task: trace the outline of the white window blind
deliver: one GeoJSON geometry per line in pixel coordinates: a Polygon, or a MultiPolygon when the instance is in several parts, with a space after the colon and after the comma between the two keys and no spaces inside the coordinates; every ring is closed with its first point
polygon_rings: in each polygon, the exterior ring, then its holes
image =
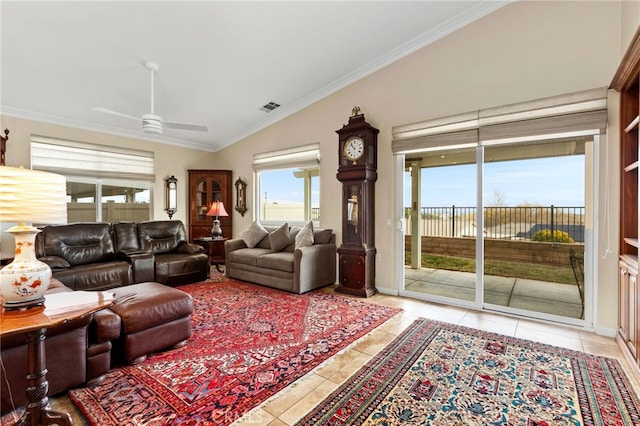
{"type": "Polygon", "coordinates": [[[600,88],[591,90],[493,108],[405,125],[393,127],[392,151],[396,154],[406,154],[454,148],[511,143],[548,139],[556,139],[568,137],[605,134],[607,124],[607,88],[600,88]]]}
{"type": "Polygon", "coordinates": [[[105,178],[129,178],[155,182],[154,159],[153,152],[92,144],[33,135],[31,135],[31,165],[33,169],[49,171],[69,176],[75,175],[80,176],[89,176],[105,178]]]}
{"type": "Polygon", "coordinates": [[[253,167],[254,171],[269,170],[273,170],[287,168],[300,168],[317,167],[320,162],[320,147],[318,143],[294,148],[258,154],[254,154],[253,163],[253,167]]]}

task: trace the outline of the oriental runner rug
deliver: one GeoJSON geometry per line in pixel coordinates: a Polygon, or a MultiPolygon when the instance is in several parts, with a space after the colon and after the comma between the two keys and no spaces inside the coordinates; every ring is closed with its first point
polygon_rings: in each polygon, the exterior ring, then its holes
{"type": "Polygon", "coordinates": [[[640,402],[621,366],[616,360],[477,330],[419,318],[366,365],[297,424],[302,425],[506,425],[529,426],[583,425],[640,425],[640,402]]]}
{"type": "Polygon", "coordinates": [[[151,355],[141,364],[116,368],[109,372],[104,382],[97,386],[71,390],[68,395],[92,425],[222,425],[229,424],[393,316],[401,310],[325,292],[314,292],[298,295],[233,280],[219,282],[205,282],[178,287],[194,297],[194,312],[192,316],[193,333],[185,347],[151,355]]]}

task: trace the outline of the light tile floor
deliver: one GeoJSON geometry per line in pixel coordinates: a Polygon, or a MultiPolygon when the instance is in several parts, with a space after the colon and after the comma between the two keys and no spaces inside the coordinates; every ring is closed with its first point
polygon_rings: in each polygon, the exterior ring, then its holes
{"type": "MultiPolygon", "coordinates": [[[[625,368],[634,384],[636,392],[640,392],[640,381],[630,372],[632,371],[612,338],[597,335],[593,333],[563,326],[483,312],[425,302],[407,298],[376,294],[367,300],[371,302],[403,308],[402,312],[276,395],[238,420],[237,425],[267,425],[271,426],[292,425],[326,397],[416,319],[422,317],[504,334],[618,359],[625,368]]],[[[72,413],[76,425],[87,424],[67,397],[59,397],[51,400],[54,409],[62,409],[72,413]]]]}

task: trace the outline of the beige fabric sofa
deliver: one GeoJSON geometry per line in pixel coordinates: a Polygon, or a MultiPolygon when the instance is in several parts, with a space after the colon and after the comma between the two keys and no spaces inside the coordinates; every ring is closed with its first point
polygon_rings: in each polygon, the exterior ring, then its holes
{"type": "MultiPolygon", "coordinates": [[[[269,235],[265,236],[254,248],[248,248],[243,239],[239,238],[227,240],[225,244],[226,266],[226,275],[231,278],[259,284],[286,291],[301,294],[330,284],[334,284],[336,280],[336,253],[335,234],[329,229],[318,229],[313,231],[314,240],[313,245],[296,248],[293,242],[280,251],[272,251],[269,235]]],[[[300,228],[291,226],[289,233],[293,241],[300,228]]],[[[280,227],[274,226],[263,227],[271,234],[280,227]]]]}

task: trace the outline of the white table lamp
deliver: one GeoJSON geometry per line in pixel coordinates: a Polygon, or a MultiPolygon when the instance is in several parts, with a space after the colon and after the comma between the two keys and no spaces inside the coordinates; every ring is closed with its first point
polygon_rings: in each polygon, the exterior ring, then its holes
{"type": "Polygon", "coordinates": [[[0,222],[19,223],[5,231],[14,235],[15,241],[15,256],[13,261],[0,270],[0,294],[6,309],[20,309],[42,304],[44,300],[44,294],[48,288],[52,272],[48,265],[38,260],[35,254],[35,240],[38,229],[28,224],[46,224],[67,223],[67,213],[66,178],[61,175],[28,169],[0,166],[0,222]]]}

